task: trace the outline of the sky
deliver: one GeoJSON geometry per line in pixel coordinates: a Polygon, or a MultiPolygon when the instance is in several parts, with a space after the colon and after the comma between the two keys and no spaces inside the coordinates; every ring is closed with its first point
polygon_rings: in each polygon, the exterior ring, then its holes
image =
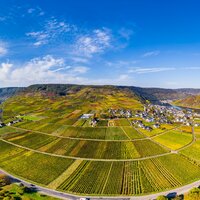
{"type": "Polygon", "coordinates": [[[200,14],[199,10],[200,4],[200,0],[87,0],[1,0],[0,5],[0,87],[20,86],[28,86],[32,84],[43,83],[65,83],[82,84],[105,85],[124,85],[146,87],[179,88],[200,88],[200,14]]]}

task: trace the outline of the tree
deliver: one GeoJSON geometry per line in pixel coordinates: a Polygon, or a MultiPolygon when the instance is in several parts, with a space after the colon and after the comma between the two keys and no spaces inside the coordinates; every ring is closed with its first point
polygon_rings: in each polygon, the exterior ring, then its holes
{"type": "Polygon", "coordinates": [[[200,198],[200,189],[198,188],[192,188],[194,189],[190,190],[188,194],[186,194],[184,199],[187,200],[199,200],[200,198]]]}
{"type": "Polygon", "coordinates": [[[155,200],[167,200],[167,197],[166,197],[162,195],[156,198],[158,199],[155,200]]]}

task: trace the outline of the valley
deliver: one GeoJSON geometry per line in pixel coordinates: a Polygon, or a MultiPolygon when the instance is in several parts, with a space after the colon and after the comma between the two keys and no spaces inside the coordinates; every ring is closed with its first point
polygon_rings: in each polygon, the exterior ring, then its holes
{"type": "Polygon", "coordinates": [[[199,118],[198,114],[189,110],[182,110],[163,105],[153,104],[143,99],[135,93],[128,89],[124,89],[113,86],[66,86],[58,91],[58,86],[39,85],[41,86],[31,86],[4,101],[2,105],[2,128],[0,128],[0,168],[13,175],[28,182],[50,189],[70,194],[88,196],[132,196],[145,195],[165,191],[192,183],[200,179],[200,154],[198,149],[199,143],[199,118]]]}

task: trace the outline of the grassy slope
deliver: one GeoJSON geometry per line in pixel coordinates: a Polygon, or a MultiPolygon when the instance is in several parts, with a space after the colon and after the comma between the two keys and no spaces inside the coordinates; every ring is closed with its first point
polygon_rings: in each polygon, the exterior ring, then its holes
{"type": "Polygon", "coordinates": [[[96,111],[96,112],[109,109],[110,108],[142,109],[142,105],[137,96],[136,96],[131,92],[126,90],[122,90],[112,86],[92,87],[86,87],[80,88],[80,90],[71,92],[65,96],[61,96],[50,93],[46,91],[27,91],[11,98],[6,101],[4,105],[4,119],[15,116],[19,114],[34,114],[35,117],[40,116],[57,118],[55,117],[65,117],[72,112],[75,111],[74,114],[80,116],[81,113],[87,113],[92,111],[96,111]]]}
{"type": "Polygon", "coordinates": [[[192,141],[192,134],[187,133],[175,130],[171,130],[173,131],[170,131],[162,135],[160,135],[154,138],[154,140],[171,149],[176,150],[186,145],[192,141]]]}
{"type": "Polygon", "coordinates": [[[174,104],[178,106],[193,108],[200,109],[200,95],[195,95],[197,96],[190,96],[180,100],[174,101],[174,104]]]}

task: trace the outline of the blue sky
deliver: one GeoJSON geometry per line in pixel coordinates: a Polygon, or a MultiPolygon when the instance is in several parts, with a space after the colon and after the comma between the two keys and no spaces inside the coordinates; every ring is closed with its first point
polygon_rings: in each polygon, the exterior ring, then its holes
{"type": "Polygon", "coordinates": [[[61,83],[130,85],[146,87],[183,88],[189,87],[200,88],[200,14],[199,10],[200,4],[199,0],[116,0],[43,0],[2,0],[0,6],[0,87],[15,86],[26,86],[38,83],[61,83]]]}

